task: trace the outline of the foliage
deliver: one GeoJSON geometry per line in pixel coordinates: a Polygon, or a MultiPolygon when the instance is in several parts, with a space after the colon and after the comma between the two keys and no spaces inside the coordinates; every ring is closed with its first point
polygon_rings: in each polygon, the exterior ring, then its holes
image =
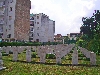
{"type": "Polygon", "coordinates": [[[46,54],[46,58],[49,59],[55,59],[56,58],[54,54],[46,54]]]}
{"type": "Polygon", "coordinates": [[[95,31],[98,35],[98,32],[100,35],[99,31],[100,33],[100,27],[99,29],[100,24],[100,20],[99,17],[100,19],[100,14],[99,10],[96,10],[96,11],[95,15],[93,12],[94,15],[92,17],[86,18],[88,17],[83,17],[82,19],[83,23],[80,29],[81,34],[83,31],[83,34],[88,34],[92,39],[95,31]]]}
{"type": "Polygon", "coordinates": [[[97,34],[95,34],[93,39],[89,39],[89,38],[85,37],[86,35],[85,36],[83,35],[83,37],[81,39],[78,40],[76,44],[84,48],[85,48],[98,54],[100,53],[100,39],[99,36],[97,34]],[[84,38],[83,38],[84,37],[84,38]]]}
{"type": "Polygon", "coordinates": [[[89,18],[85,17],[82,18],[83,24],[80,29],[80,32],[84,34],[79,38],[83,40],[84,41],[77,40],[77,44],[82,47],[87,48],[89,50],[94,52],[98,54],[100,53],[100,14],[99,10],[94,11],[97,13],[94,14],[93,12],[93,16],[89,18]]]}
{"type": "Polygon", "coordinates": [[[38,42],[0,42],[0,46],[2,47],[3,46],[34,46],[47,45],[54,45],[61,44],[63,43],[55,42],[42,42],[44,43],[38,42]]]}
{"type": "Polygon", "coordinates": [[[35,52],[32,54],[32,58],[36,58],[36,54],[35,52]]]}
{"type": "Polygon", "coordinates": [[[67,44],[68,44],[68,41],[69,39],[67,35],[65,38],[64,36],[64,43],[67,44]]]}

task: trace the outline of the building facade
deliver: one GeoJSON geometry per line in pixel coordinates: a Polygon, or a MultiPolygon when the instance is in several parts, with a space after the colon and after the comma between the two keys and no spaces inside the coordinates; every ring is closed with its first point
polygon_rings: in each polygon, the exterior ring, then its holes
{"type": "Polygon", "coordinates": [[[4,17],[5,5],[5,1],[4,0],[0,0],[0,38],[2,38],[3,34],[3,29],[4,21],[4,17]]]}
{"type": "Polygon", "coordinates": [[[54,41],[55,25],[55,21],[49,19],[49,16],[46,15],[42,13],[38,13],[40,14],[30,14],[30,39],[31,41],[42,42],[49,42],[47,41],[52,42],[54,41]]]}
{"type": "Polygon", "coordinates": [[[54,41],[57,42],[62,42],[63,40],[63,38],[61,34],[56,34],[58,35],[54,35],[54,41]]]}
{"type": "Polygon", "coordinates": [[[0,14],[1,17],[0,18],[1,21],[4,22],[0,28],[3,33],[2,35],[1,35],[3,39],[9,38],[13,38],[17,40],[29,40],[29,36],[30,24],[30,10],[31,4],[30,0],[0,0],[1,7],[0,5],[1,9],[0,7],[0,13],[2,13],[3,11],[3,17],[2,14],[0,14]]]}
{"type": "Polygon", "coordinates": [[[81,33],[71,33],[66,35],[68,36],[70,40],[76,40],[78,36],[79,38],[81,35],[81,33]]]}

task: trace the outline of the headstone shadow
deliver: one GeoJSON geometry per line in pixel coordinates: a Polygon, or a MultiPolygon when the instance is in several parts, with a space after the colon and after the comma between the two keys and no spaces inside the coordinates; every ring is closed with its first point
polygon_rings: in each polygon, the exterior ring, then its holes
{"type": "MultiPolygon", "coordinates": [[[[51,65],[52,65],[65,66],[78,66],[82,67],[80,66],[87,67],[100,67],[99,65],[95,65],[85,64],[79,64],[75,65],[71,64],[56,64],[56,62],[54,63],[49,63],[45,62],[47,63],[36,62],[34,61],[28,62],[20,60],[17,60],[17,62],[24,63],[37,64],[38,64],[51,65]]],[[[10,60],[8,61],[14,62],[16,61],[10,60]]]]}

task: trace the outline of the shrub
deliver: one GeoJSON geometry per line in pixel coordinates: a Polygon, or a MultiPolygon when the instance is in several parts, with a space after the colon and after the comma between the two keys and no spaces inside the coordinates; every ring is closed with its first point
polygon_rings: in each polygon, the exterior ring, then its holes
{"type": "Polygon", "coordinates": [[[54,54],[46,54],[46,58],[49,59],[55,59],[56,58],[54,54]]]}
{"type": "Polygon", "coordinates": [[[36,58],[36,54],[35,52],[32,54],[32,58],[36,58]]]}

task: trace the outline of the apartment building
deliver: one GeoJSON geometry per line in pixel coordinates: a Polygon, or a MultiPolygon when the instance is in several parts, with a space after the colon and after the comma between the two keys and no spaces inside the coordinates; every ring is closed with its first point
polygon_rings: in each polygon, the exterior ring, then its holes
{"type": "Polygon", "coordinates": [[[30,0],[0,0],[0,34],[1,32],[0,36],[1,35],[3,39],[9,38],[13,38],[17,40],[29,40],[29,36],[30,24],[30,10],[31,4],[30,0]]]}
{"type": "Polygon", "coordinates": [[[44,42],[49,42],[47,41],[53,42],[54,40],[55,26],[55,21],[49,19],[49,16],[46,15],[42,13],[38,13],[40,14],[30,14],[30,39],[31,41],[44,42]]]}

